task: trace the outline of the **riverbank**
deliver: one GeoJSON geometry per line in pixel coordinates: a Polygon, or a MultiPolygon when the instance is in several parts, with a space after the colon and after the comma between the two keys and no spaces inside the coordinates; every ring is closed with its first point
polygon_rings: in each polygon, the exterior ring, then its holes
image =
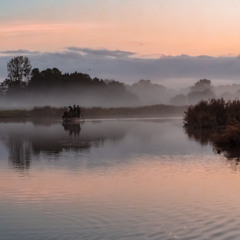
{"type": "MultiPolygon", "coordinates": [[[[153,106],[129,107],[108,108],[96,107],[88,108],[82,107],[81,112],[84,118],[92,119],[105,118],[133,118],[142,117],[146,118],[157,117],[182,117],[184,112],[187,108],[187,106],[158,105],[151,105],[153,106]]],[[[59,108],[48,106],[41,107],[35,107],[31,109],[18,109],[4,110],[0,110],[0,121],[15,119],[34,119],[38,118],[42,119],[46,118],[57,119],[61,119],[64,111],[66,110],[66,107],[59,107],[59,108]]]]}
{"type": "Polygon", "coordinates": [[[194,136],[194,138],[198,139],[200,134],[200,140],[206,142],[210,142],[215,150],[219,153],[224,152],[228,158],[236,158],[240,161],[240,153],[239,149],[240,143],[240,100],[226,101],[222,99],[214,99],[207,101],[201,101],[197,104],[189,107],[185,113],[184,120],[184,125],[187,132],[189,136],[194,136]],[[205,139],[202,137],[204,132],[208,133],[205,139]]]}

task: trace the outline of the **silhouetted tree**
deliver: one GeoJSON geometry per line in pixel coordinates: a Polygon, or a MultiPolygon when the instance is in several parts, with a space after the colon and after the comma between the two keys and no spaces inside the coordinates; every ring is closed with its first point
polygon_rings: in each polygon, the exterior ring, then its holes
{"type": "Polygon", "coordinates": [[[190,91],[187,96],[188,100],[188,102],[192,104],[196,104],[198,101],[203,100],[207,100],[215,97],[215,95],[212,89],[211,82],[210,80],[206,79],[201,79],[195,83],[190,89],[190,91]]]}
{"type": "Polygon", "coordinates": [[[207,79],[201,79],[195,83],[193,87],[191,87],[192,91],[203,91],[207,89],[210,89],[211,87],[211,81],[207,79]]]}
{"type": "Polygon", "coordinates": [[[196,103],[202,100],[208,100],[214,98],[214,92],[210,89],[206,89],[203,91],[194,91],[190,92],[187,96],[189,103],[193,104],[197,104],[196,103]]]}
{"type": "Polygon", "coordinates": [[[12,58],[7,64],[7,66],[8,76],[2,84],[2,88],[3,88],[6,95],[17,95],[22,92],[22,90],[27,84],[30,79],[31,75],[31,65],[29,59],[26,57],[20,56],[19,56],[12,58]]]}
{"type": "MultiPolygon", "coordinates": [[[[29,77],[26,73],[31,71],[26,71],[20,78],[17,73],[14,75],[12,71],[8,78],[4,81],[2,87],[7,90],[6,99],[11,100],[13,96],[19,100],[21,96],[21,101],[28,104],[30,99],[32,103],[52,105],[53,104],[61,105],[77,103],[92,105],[100,104],[112,106],[113,105],[120,105],[131,104],[137,101],[137,97],[126,89],[125,84],[112,80],[104,80],[96,78],[92,78],[87,74],[77,72],[71,73],[62,73],[58,68],[48,68],[41,71],[37,68],[33,68],[29,77]],[[22,81],[27,78],[30,81],[22,81]],[[112,101],[108,101],[111,97],[112,101]],[[15,75],[19,77],[14,78],[15,75]]],[[[15,58],[9,62],[9,70],[13,69],[14,63],[18,61],[15,58]]]]}
{"type": "Polygon", "coordinates": [[[179,94],[177,95],[170,100],[170,103],[174,105],[186,105],[187,100],[186,102],[186,96],[183,94],[179,94]]]}
{"type": "Polygon", "coordinates": [[[0,83],[0,97],[3,97],[5,92],[6,88],[4,84],[4,82],[0,83]]]}
{"type": "Polygon", "coordinates": [[[165,90],[167,90],[164,86],[154,83],[153,84],[150,80],[146,80],[142,79],[137,82],[133,84],[129,87],[128,88],[129,91],[137,96],[142,104],[158,104],[163,101],[165,100],[167,91],[165,90]]]}
{"type": "Polygon", "coordinates": [[[9,61],[7,65],[8,77],[10,83],[16,83],[20,85],[21,85],[24,80],[25,82],[29,80],[31,75],[31,68],[32,68],[29,60],[27,57],[19,56],[17,56],[9,61]]]}

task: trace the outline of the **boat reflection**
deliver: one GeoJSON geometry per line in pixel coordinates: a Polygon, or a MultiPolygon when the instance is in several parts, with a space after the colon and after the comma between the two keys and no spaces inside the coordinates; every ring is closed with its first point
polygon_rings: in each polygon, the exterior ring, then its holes
{"type": "Polygon", "coordinates": [[[65,123],[65,124],[63,123],[62,125],[65,131],[67,131],[69,134],[69,136],[79,137],[80,133],[83,123],[79,124],[81,123],[72,124],[70,123],[71,124],[65,123]]]}
{"type": "Polygon", "coordinates": [[[42,154],[49,156],[52,159],[56,159],[60,158],[63,152],[87,152],[92,146],[97,147],[103,146],[106,139],[116,141],[122,138],[125,134],[125,132],[121,126],[117,127],[110,124],[108,126],[108,131],[106,131],[107,125],[101,124],[100,128],[98,123],[90,124],[86,124],[86,130],[82,134],[83,123],[75,124],[55,124],[50,127],[43,125],[37,125],[30,123],[11,123],[9,124],[4,124],[0,126],[0,138],[7,147],[9,152],[8,156],[10,164],[16,168],[21,169],[29,169],[31,165],[31,161],[34,159],[40,158],[42,154]]]}
{"type": "MultiPolygon", "coordinates": [[[[30,122],[22,123],[4,123],[0,124],[0,137],[6,148],[6,155],[9,160],[10,166],[21,169],[29,169],[32,164],[41,164],[40,161],[47,162],[47,166],[53,164],[58,159],[60,164],[64,162],[68,167],[75,167],[96,168],[124,164],[141,159],[142,155],[147,158],[160,160],[162,156],[189,155],[195,152],[201,152],[202,148],[193,140],[189,141],[184,134],[182,127],[181,119],[154,119],[147,120],[143,119],[121,120],[112,120],[104,120],[100,121],[96,120],[86,121],[84,123],[63,125],[60,123],[49,126],[43,125],[36,125],[30,122]]],[[[205,144],[208,138],[204,134],[188,132],[189,137],[199,139],[202,144],[205,144]]],[[[212,153],[211,148],[207,147],[208,151],[212,153]]]]}

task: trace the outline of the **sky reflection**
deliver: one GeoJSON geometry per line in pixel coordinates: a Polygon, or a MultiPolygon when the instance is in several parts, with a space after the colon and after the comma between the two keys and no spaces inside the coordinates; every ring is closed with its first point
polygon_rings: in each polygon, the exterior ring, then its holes
{"type": "MultiPolygon", "coordinates": [[[[42,166],[37,163],[47,161],[50,165],[66,167],[67,166],[74,169],[80,167],[90,168],[110,166],[125,164],[130,162],[134,159],[141,159],[144,155],[148,158],[153,158],[160,155],[162,156],[166,155],[170,156],[200,154],[204,151],[212,152],[210,146],[201,146],[194,141],[190,141],[183,131],[181,119],[161,119],[157,120],[135,120],[129,121],[125,120],[113,121],[87,121],[81,126],[61,126],[61,124],[56,124],[49,126],[35,125],[31,123],[12,123],[0,124],[1,133],[0,138],[2,143],[1,148],[7,147],[8,151],[8,158],[12,165],[20,169],[26,169],[30,168],[32,164],[42,166]]],[[[2,157],[7,154],[5,149],[1,155],[2,157]]]]}
{"type": "MultiPolygon", "coordinates": [[[[240,190],[236,187],[240,183],[239,167],[220,155],[215,155],[210,146],[202,145],[188,138],[182,128],[182,120],[167,120],[154,121],[115,121],[85,122],[78,136],[71,135],[59,124],[48,126],[36,126],[31,123],[0,124],[1,136],[0,147],[1,151],[0,162],[0,209],[1,213],[0,222],[0,235],[7,239],[107,239],[126,239],[130,240],[153,239],[172,239],[176,237],[183,239],[192,239],[201,238],[204,234],[213,240],[216,233],[223,239],[230,237],[233,232],[240,236],[237,220],[240,216],[238,208],[240,190]],[[23,151],[29,153],[29,165],[24,162],[15,162],[16,155],[11,153],[15,149],[19,146],[17,153],[23,151]]],[[[26,157],[26,153],[20,156],[26,157]]]]}

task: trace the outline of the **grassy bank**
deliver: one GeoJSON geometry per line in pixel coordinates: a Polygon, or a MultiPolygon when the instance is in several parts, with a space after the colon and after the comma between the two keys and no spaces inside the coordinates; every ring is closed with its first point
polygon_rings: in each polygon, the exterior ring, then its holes
{"type": "MultiPolygon", "coordinates": [[[[135,117],[152,117],[183,116],[183,112],[188,108],[184,106],[180,107],[179,106],[161,105],[152,105],[154,106],[132,107],[105,108],[99,107],[87,108],[81,107],[81,111],[85,119],[86,118],[117,118],[130,117],[128,118],[135,117]]],[[[57,108],[55,107],[45,106],[43,107],[35,107],[29,110],[22,109],[22,110],[16,109],[18,110],[0,110],[0,120],[9,119],[20,119],[43,118],[48,118],[61,119],[63,112],[67,109],[64,107],[57,108]]]]}
{"type": "Polygon", "coordinates": [[[222,99],[213,99],[208,101],[201,101],[197,104],[189,107],[185,113],[184,122],[185,126],[201,129],[205,128],[224,127],[237,123],[240,123],[240,100],[229,101],[225,101],[222,99]]]}
{"type": "Polygon", "coordinates": [[[187,132],[194,132],[193,129],[201,131],[201,132],[208,129],[211,133],[208,137],[210,142],[218,153],[224,152],[228,157],[240,157],[240,153],[239,149],[240,145],[240,100],[228,101],[227,102],[222,99],[213,99],[208,101],[202,101],[194,106],[190,106],[185,113],[184,119],[184,123],[187,132]]]}

